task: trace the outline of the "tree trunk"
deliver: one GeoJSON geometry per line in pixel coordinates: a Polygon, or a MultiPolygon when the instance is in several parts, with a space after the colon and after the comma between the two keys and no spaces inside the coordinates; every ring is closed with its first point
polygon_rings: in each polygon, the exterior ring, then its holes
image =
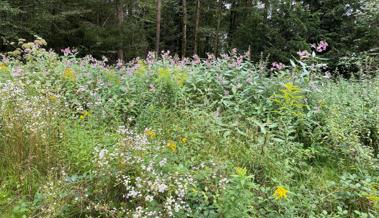
{"type": "Polygon", "coordinates": [[[197,0],[196,17],[195,25],[194,36],[194,54],[197,55],[198,51],[198,36],[199,30],[200,14],[200,10],[201,4],[200,0],[197,0]]]}
{"type": "Polygon", "coordinates": [[[182,57],[183,59],[186,55],[187,43],[187,4],[186,0],[182,0],[183,12],[183,30],[182,47],[182,57]]]}
{"type": "Polygon", "coordinates": [[[235,0],[231,4],[230,10],[230,14],[229,19],[230,19],[229,24],[228,39],[227,37],[228,42],[228,46],[231,47],[232,45],[232,39],[235,31],[237,27],[237,23],[236,23],[238,15],[237,9],[238,10],[239,10],[238,6],[235,0]]]}
{"type": "Polygon", "coordinates": [[[156,26],[156,44],[155,49],[158,57],[159,54],[160,44],[160,35],[161,19],[161,0],[157,0],[157,9],[156,26]]]}
{"type": "Polygon", "coordinates": [[[124,16],[123,5],[122,0],[117,0],[115,1],[116,5],[116,12],[118,24],[118,31],[119,35],[118,46],[118,52],[117,50],[118,59],[123,62],[124,61],[123,42],[123,30],[124,16]]]}
{"type": "Polygon", "coordinates": [[[215,34],[214,49],[213,47],[214,51],[214,55],[217,57],[218,56],[220,40],[220,34],[221,18],[222,14],[221,9],[219,4],[217,4],[217,24],[215,34]]]}

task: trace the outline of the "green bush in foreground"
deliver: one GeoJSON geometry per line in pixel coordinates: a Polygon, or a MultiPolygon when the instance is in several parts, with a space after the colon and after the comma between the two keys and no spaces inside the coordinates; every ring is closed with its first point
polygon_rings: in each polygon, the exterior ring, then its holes
{"type": "Polygon", "coordinates": [[[0,217],[379,217],[378,133],[379,127],[378,104],[379,82],[377,78],[353,80],[331,79],[321,75],[320,64],[316,58],[303,59],[290,67],[278,65],[270,71],[245,61],[234,53],[217,60],[211,56],[206,60],[178,60],[165,54],[159,60],[150,55],[146,60],[136,60],[124,66],[108,66],[106,62],[87,57],[79,59],[68,52],[64,57],[42,49],[43,41],[39,39],[32,43],[22,44],[23,48],[4,56],[0,65],[0,217]]]}

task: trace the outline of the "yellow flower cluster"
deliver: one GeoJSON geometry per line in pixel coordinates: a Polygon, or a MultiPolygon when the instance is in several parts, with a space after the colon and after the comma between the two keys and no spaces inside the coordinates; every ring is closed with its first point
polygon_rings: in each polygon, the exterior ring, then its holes
{"type": "Polygon", "coordinates": [[[147,65],[141,60],[139,60],[138,63],[138,67],[135,72],[135,75],[140,76],[144,76],[147,71],[147,65]]]}
{"type": "Polygon", "coordinates": [[[87,111],[83,111],[79,118],[82,120],[83,120],[87,117],[90,117],[91,115],[91,113],[87,111]]]}
{"type": "Polygon", "coordinates": [[[375,195],[371,196],[368,196],[367,199],[373,202],[379,202],[379,196],[373,196],[375,195]]]}
{"type": "Polygon", "coordinates": [[[287,198],[287,196],[288,190],[282,186],[278,186],[275,191],[273,195],[275,198],[275,199],[279,200],[283,198],[287,198]]]}
{"type": "Polygon", "coordinates": [[[145,134],[149,139],[153,139],[156,138],[156,132],[152,130],[148,129],[145,130],[145,134]]]}
{"type": "Polygon", "coordinates": [[[186,144],[188,140],[186,139],[188,138],[185,137],[181,138],[181,142],[184,144],[186,144]]]}
{"type": "Polygon", "coordinates": [[[64,79],[69,81],[74,82],[76,81],[76,76],[74,70],[71,68],[66,68],[63,73],[63,77],[64,79]]]}
{"type": "Polygon", "coordinates": [[[236,167],[235,170],[237,175],[242,177],[246,176],[247,172],[247,169],[246,168],[236,167]]]}
{"type": "Polygon", "coordinates": [[[0,63],[0,72],[6,73],[7,71],[8,73],[8,66],[4,63],[0,63]]]}
{"type": "Polygon", "coordinates": [[[57,100],[57,96],[53,95],[49,95],[48,98],[51,102],[56,102],[57,100]]]}
{"type": "Polygon", "coordinates": [[[177,148],[177,146],[175,142],[171,140],[169,140],[166,145],[172,152],[176,152],[177,148]]]}

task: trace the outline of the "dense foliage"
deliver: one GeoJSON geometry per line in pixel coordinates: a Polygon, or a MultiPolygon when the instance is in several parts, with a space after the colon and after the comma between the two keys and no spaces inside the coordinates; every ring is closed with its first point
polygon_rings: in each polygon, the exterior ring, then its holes
{"type": "MultiPolygon", "coordinates": [[[[38,39],[31,43],[20,41],[15,51],[2,55],[0,69],[0,217],[240,217],[379,217],[379,173],[378,169],[379,123],[379,81],[377,77],[370,78],[363,70],[353,79],[333,78],[327,73],[322,73],[323,63],[311,50],[299,52],[301,60],[293,60],[291,67],[275,62],[268,71],[264,59],[256,64],[247,61],[249,54],[241,55],[235,50],[219,59],[211,55],[206,59],[177,59],[164,52],[159,59],[151,52],[146,59],[136,59],[125,65],[108,65],[107,59],[99,60],[89,56],[79,59],[71,49],[64,49],[64,57],[42,48],[44,40],[38,39]]],[[[327,49],[325,41],[315,44],[320,51],[327,49]]]]}
{"type": "MultiPolygon", "coordinates": [[[[175,54],[192,57],[195,53],[204,58],[208,51],[218,55],[234,48],[244,51],[251,50],[251,59],[258,61],[262,55],[273,61],[280,61],[288,64],[294,53],[307,48],[308,44],[323,40],[328,42],[330,46],[326,56],[330,58],[332,68],[345,72],[355,71],[356,67],[339,60],[344,57],[349,57],[362,52],[377,56],[379,45],[377,40],[379,33],[379,2],[375,0],[253,0],[215,0],[211,1],[159,0],[161,4],[160,36],[160,50],[168,50],[175,54]]],[[[48,46],[56,51],[68,47],[76,47],[82,55],[91,54],[98,58],[106,56],[113,62],[120,54],[122,59],[130,60],[138,56],[145,57],[148,52],[156,49],[156,15],[158,10],[156,0],[83,0],[79,1],[67,0],[0,0],[0,37],[3,41],[0,45],[0,50],[6,50],[13,47],[10,42],[22,38],[33,40],[35,34],[49,41],[48,46]]]]}

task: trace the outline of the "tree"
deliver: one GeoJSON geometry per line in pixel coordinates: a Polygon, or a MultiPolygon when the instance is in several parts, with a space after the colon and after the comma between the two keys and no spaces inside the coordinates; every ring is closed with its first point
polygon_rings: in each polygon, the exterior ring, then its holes
{"type": "Polygon", "coordinates": [[[198,53],[198,39],[199,29],[200,17],[201,1],[202,0],[197,0],[196,9],[195,27],[194,32],[194,50],[193,52],[196,56],[198,53]]]}
{"type": "Polygon", "coordinates": [[[161,0],[157,0],[157,8],[156,25],[156,43],[155,48],[157,55],[159,54],[160,44],[160,36],[161,32],[160,34],[161,22],[161,0]]]}
{"type": "Polygon", "coordinates": [[[186,55],[187,43],[187,4],[186,0],[182,0],[183,14],[183,25],[182,30],[183,34],[182,41],[182,57],[183,59],[186,55]]]}
{"type": "Polygon", "coordinates": [[[18,35],[20,35],[23,31],[23,27],[22,29],[21,23],[19,23],[16,17],[19,16],[22,11],[16,8],[11,5],[6,1],[2,0],[0,0],[0,30],[1,28],[0,35],[0,39],[3,43],[0,43],[0,52],[2,47],[6,48],[6,43],[10,40],[16,40],[18,35]]]}
{"type": "Polygon", "coordinates": [[[117,55],[119,60],[123,62],[124,61],[123,42],[122,37],[123,39],[123,33],[124,15],[124,6],[122,0],[117,0],[115,1],[116,9],[116,13],[118,24],[118,31],[119,37],[117,55]]]}

